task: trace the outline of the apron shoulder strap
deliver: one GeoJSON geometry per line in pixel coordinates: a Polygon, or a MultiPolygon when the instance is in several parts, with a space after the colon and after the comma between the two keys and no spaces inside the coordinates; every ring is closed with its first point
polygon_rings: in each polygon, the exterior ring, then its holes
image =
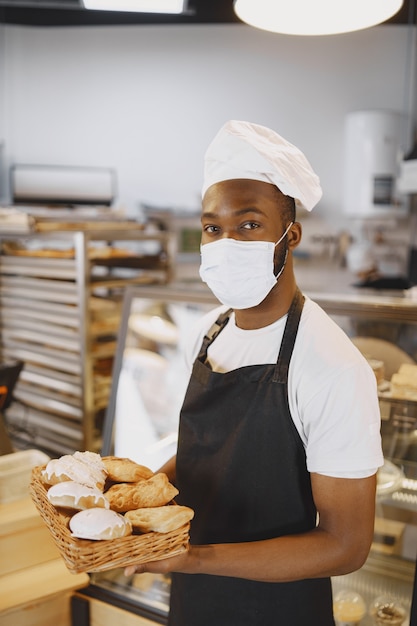
{"type": "Polygon", "coordinates": [[[273,382],[283,383],[287,383],[288,379],[289,366],[296,338],[304,304],[305,298],[301,291],[297,288],[296,292],[289,310],[282,340],[273,378],[273,382]]]}
{"type": "Polygon", "coordinates": [[[231,308],[226,311],[219,315],[219,316],[209,329],[205,335],[197,358],[204,363],[206,362],[207,358],[207,353],[209,345],[211,344],[220,333],[229,321],[232,310],[231,308]]]}

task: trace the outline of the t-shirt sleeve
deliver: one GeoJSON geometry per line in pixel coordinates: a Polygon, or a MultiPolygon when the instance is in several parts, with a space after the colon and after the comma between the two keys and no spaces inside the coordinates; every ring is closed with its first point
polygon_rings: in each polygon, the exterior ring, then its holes
{"type": "Polygon", "coordinates": [[[365,360],[359,361],[337,371],[332,378],[313,395],[305,409],[304,427],[307,439],[307,464],[309,471],[339,477],[357,477],[372,475],[383,463],[380,429],[380,413],[374,373],[365,360]]]}

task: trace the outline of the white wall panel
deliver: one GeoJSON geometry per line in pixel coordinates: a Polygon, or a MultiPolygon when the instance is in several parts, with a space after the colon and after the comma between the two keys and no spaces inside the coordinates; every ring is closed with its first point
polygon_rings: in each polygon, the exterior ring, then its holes
{"type": "Polygon", "coordinates": [[[406,100],[405,93],[410,76],[405,76],[408,37],[406,26],[384,26],[339,36],[305,38],[276,35],[241,25],[180,26],[159,26],[46,28],[6,26],[7,52],[3,84],[6,122],[4,131],[9,162],[43,164],[104,166],[116,168],[119,182],[119,200],[133,210],[138,202],[194,208],[198,207],[203,154],[208,142],[221,124],[229,118],[246,119],[271,126],[305,151],[322,180],[324,196],[317,213],[330,217],[342,211],[343,130],[345,114],[353,110],[382,108],[403,111],[406,100]]]}

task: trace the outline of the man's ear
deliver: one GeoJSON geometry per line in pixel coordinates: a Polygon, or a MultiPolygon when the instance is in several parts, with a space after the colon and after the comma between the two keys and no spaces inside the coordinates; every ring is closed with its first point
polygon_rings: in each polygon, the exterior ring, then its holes
{"type": "Polygon", "coordinates": [[[302,225],[298,222],[294,222],[290,229],[288,233],[288,247],[292,250],[296,248],[300,244],[302,237],[302,225]]]}

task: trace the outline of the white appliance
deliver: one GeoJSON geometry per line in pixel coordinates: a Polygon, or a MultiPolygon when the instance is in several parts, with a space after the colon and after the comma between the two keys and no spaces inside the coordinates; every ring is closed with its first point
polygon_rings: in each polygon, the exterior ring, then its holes
{"type": "Polygon", "coordinates": [[[116,173],[112,168],[96,167],[60,166],[15,164],[10,169],[12,200],[14,204],[54,204],[65,205],[88,204],[111,205],[114,200],[116,192],[116,173]]]}
{"type": "Polygon", "coordinates": [[[407,157],[400,165],[400,172],[398,182],[398,188],[401,193],[408,194],[413,194],[417,193],[417,159],[415,153],[411,158],[407,157]]]}
{"type": "Polygon", "coordinates": [[[407,127],[407,118],[403,113],[380,110],[353,111],[346,116],[344,132],[344,211],[348,216],[358,218],[394,218],[406,215],[408,210],[408,200],[397,187],[400,163],[407,150],[408,139],[405,135],[407,127]]]}

